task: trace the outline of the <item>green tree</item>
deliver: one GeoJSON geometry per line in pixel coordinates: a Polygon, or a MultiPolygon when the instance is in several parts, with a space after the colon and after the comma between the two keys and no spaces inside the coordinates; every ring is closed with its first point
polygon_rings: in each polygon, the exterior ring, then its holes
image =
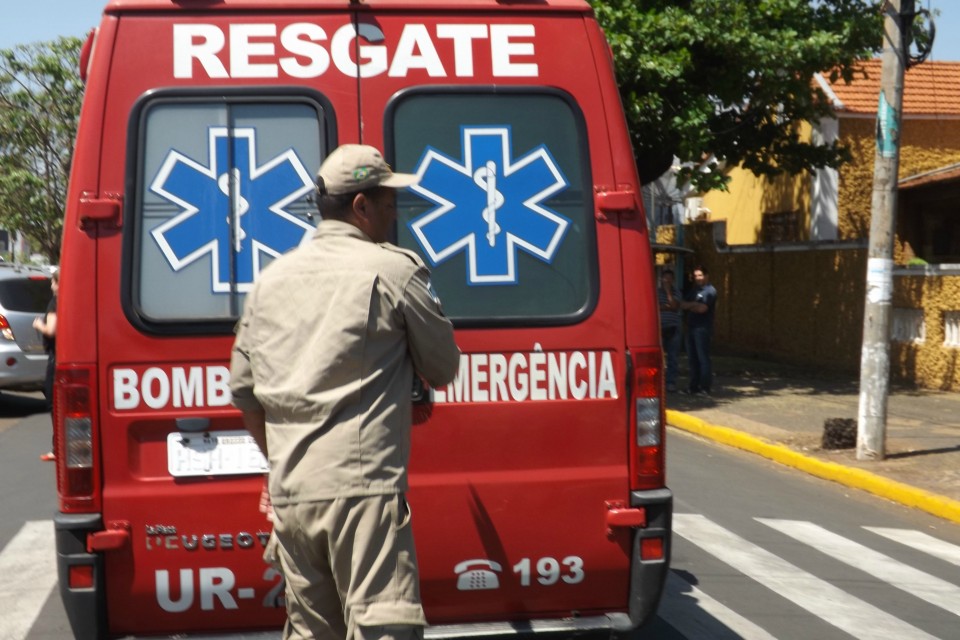
{"type": "Polygon", "coordinates": [[[63,37],[51,42],[17,46],[11,50],[0,50],[0,226],[12,230],[19,230],[36,243],[51,262],[58,262],[69,173],[84,88],[79,76],[79,58],[82,42],[79,38],[63,37]]]}
{"type": "Polygon", "coordinates": [[[857,60],[873,57],[882,48],[881,0],[590,0],[612,46],[622,98],[643,183],[651,182],[668,169],[674,156],[687,164],[680,177],[702,191],[724,187],[727,179],[710,158],[720,159],[730,166],[741,165],[757,175],[771,176],[827,166],[836,167],[849,160],[849,151],[840,143],[819,147],[800,139],[798,123],[816,123],[834,112],[813,78],[820,71],[832,80],[854,78],[857,60]]]}

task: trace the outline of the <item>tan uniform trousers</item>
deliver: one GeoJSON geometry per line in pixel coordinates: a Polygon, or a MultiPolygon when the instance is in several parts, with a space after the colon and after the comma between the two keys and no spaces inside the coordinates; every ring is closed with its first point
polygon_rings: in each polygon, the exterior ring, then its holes
{"type": "Polygon", "coordinates": [[[277,541],[276,552],[286,583],[287,621],[283,639],[340,640],[414,640],[422,637],[426,621],[419,594],[419,579],[409,509],[403,495],[393,494],[309,502],[274,507],[274,531],[277,541]]]}

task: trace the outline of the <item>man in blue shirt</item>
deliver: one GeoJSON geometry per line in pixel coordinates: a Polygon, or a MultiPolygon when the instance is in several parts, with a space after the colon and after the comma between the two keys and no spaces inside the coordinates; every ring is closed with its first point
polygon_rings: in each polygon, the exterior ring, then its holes
{"type": "Polygon", "coordinates": [[[674,272],[670,269],[664,269],[661,274],[658,293],[662,344],[666,358],[666,374],[667,392],[677,392],[677,383],[678,357],[682,339],[682,333],[680,307],[682,300],[679,290],[675,287],[674,272]]]}
{"type": "Polygon", "coordinates": [[[709,395],[711,390],[712,370],[710,355],[710,347],[717,296],[716,290],[709,282],[709,273],[704,267],[698,266],[693,270],[694,290],[689,300],[681,303],[681,309],[687,311],[687,352],[690,372],[689,393],[694,394],[709,395]]]}

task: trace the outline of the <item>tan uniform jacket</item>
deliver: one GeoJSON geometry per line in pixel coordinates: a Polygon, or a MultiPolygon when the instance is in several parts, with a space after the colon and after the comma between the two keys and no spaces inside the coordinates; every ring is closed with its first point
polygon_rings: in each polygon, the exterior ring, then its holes
{"type": "Polygon", "coordinates": [[[344,222],[324,220],[309,243],[276,260],[263,273],[247,300],[238,328],[231,361],[231,387],[234,405],[241,409],[264,409],[271,471],[270,492],[274,505],[406,491],[411,421],[411,393],[414,367],[432,387],[449,383],[458,371],[459,356],[452,327],[429,288],[428,272],[417,255],[389,244],[374,244],[362,231],[344,222]]]}

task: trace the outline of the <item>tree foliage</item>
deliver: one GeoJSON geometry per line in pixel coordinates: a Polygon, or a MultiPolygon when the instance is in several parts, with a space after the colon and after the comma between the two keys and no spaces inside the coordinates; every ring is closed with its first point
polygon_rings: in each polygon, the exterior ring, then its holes
{"type": "Polygon", "coordinates": [[[857,60],[872,57],[882,48],[882,0],[611,0],[590,0],[612,46],[621,93],[642,180],[649,183],[669,168],[674,155],[686,164],[679,177],[701,191],[724,187],[726,179],[709,158],[725,161],[728,166],[741,165],[757,175],[770,176],[827,166],[836,167],[849,159],[849,151],[839,143],[819,147],[800,138],[798,123],[816,123],[834,112],[813,78],[818,71],[831,79],[853,79],[857,60]]]}
{"type": "Polygon", "coordinates": [[[18,46],[10,50],[0,50],[0,226],[22,232],[37,244],[51,262],[58,262],[69,173],[84,87],[78,73],[82,42],[79,38],[62,37],[52,42],[18,46]]]}

